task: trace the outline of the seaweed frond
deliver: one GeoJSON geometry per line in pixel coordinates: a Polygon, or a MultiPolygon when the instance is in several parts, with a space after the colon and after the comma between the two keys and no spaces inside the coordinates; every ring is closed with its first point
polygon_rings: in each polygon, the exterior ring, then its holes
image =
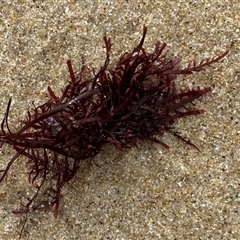
{"type": "Polygon", "coordinates": [[[50,188],[52,198],[47,201],[53,208],[54,216],[57,218],[62,187],[74,177],[80,166],[81,161],[96,156],[105,144],[109,143],[120,149],[136,145],[137,138],[147,140],[160,144],[165,148],[170,147],[160,139],[164,132],[169,132],[189,145],[198,149],[194,144],[175,131],[173,124],[176,119],[183,118],[194,115],[201,114],[205,111],[194,108],[193,102],[211,91],[211,87],[192,89],[177,92],[174,81],[179,75],[202,71],[220,61],[228,54],[228,50],[219,56],[211,59],[203,60],[198,64],[195,58],[186,68],[180,69],[179,64],[181,60],[178,56],[172,59],[168,59],[164,52],[167,44],[157,42],[153,53],[147,53],[143,46],[147,30],[144,26],[143,35],[139,44],[132,52],[124,54],[116,64],[114,68],[108,68],[112,44],[109,38],[104,37],[106,52],[106,59],[99,71],[93,73],[93,77],[89,79],[84,79],[84,74],[87,68],[83,66],[80,74],[73,71],[71,61],[66,62],[71,78],[59,97],[49,85],[48,89],[49,98],[47,102],[28,111],[26,117],[22,122],[22,127],[16,131],[10,130],[8,119],[11,102],[10,98],[2,123],[0,135],[1,147],[5,144],[11,145],[16,152],[2,172],[0,182],[5,179],[9,170],[20,155],[26,157],[26,164],[29,170],[29,182],[37,189],[35,193],[23,209],[14,211],[14,213],[27,213],[40,207],[42,203],[37,201],[37,197],[47,180],[55,184],[50,188]]]}

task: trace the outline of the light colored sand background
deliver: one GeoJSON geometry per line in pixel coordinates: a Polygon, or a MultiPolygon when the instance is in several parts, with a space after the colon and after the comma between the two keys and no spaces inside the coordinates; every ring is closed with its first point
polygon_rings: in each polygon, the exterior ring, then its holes
{"type": "MultiPolygon", "coordinates": [[[[150,239],[240,239],[240,122],[240,4],[238,0],[161,1],[157,0],[117,1],[101,0],[76,1],[72,0],[50,1],[31,0],[11,1],[6,0],[0,2],[0,94],[1,98],[0,117],[3,115],[9,96],[13,97],[11,127],[18,128],[18,120],[23,119],[25,111],[31,106],[32,99],[37,105],[47,99],[46,88],[50,84],[58,93],[68,80],[66,60],[72,59],[76,70],[84,60],[90,66],[100,67],[104,59],[102,36],[106,33],[114,42],[112,63],[125,51],[134,49],[141,36],[143,23],[149,26],[145,47],[151,50],[158,39],[168,43],[169,54],[175,54],[181,51],[185,62],[190,61],[195,53],[202,58],[218,55],[228,47],[231,51],[227,59],[214,70],[181,79],[178,87],[215,86],[213,92],[196,104],[207,111],[206,114],[177,122],[176,127],[184,136],[190,139],[201,149],[200,153],[169,135],[164,136],[165,141],[172,147],[168,152],[160,146],[145,142],[139,143],[139,148],[120,152],[109,145],[90,165],[85,164],[82,171],[75,177],[71,184],[63,189],[63,198],[60,207],[59,220],[54,220],[52,213],[37,212],[30,214],[23,239],[117,239],[121,240],[150,239]]],[[[7,183],[0,186],[0,239],[17,239],[24,218],[13,215],[11,211],[19,207],[29,193],[29,188],[24,159],[20,159],[9,175],[7,183]]],[[[5,147],[0,156],[0,167],[3,168],[13,153],[12,149],[5,147]]]]}

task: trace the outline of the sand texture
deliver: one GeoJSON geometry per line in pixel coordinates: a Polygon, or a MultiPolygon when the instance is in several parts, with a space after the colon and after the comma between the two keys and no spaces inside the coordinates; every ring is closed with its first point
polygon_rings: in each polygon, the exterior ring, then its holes
{"type": "MultiPolygon", "coordinates": [[[[187,77],[179,78],[176,85],[179,89],[213,86],[212,92],[196,103],[199,108],[207,111],[203,115],[180,120],[175,123],[176,129],[200,148],[201,153],[168,134],[164,135],[164,141],[170,146],[170,150],[163,149],[162,146],[140,141],[138,147],[118,152],[113,146],[108,146],[90,163],[85,162],[78,174],[63,190],[58,219],[54,219],[52,212],[31,212],[28,217],[22,239],[66,240],[85,239],[119,240],[162,239],[171,240],[240,239],[240,93],[240,0],[200,0],[196,1],[126,0],[62,0],[56,1],[28,0],[12,1],[6,0],[0,2],[0,117],[3,117],[9,97],[13,99],[10,117],[10,126],[14,129],[19,128],[21,120],[34,101],[37,106],[47,100],[47,86],[51,86],[58,94],[69,79],[66,62],[70,58],[75,69],[79,69],[83,62],[98,69],[103,63],[105,56],[102,38],[105,34],[110,37],[113,43],[111,62],[113,65],[125,51],[131,51],[138,43],[142,34],[143,25],[149,27],[144,48],[152,50],[156,41],[166,42],[169,56],[182,52],[183,65],[192,60],[195,54],[201,59],[220,55],[228,48],[230,53],[225,60],[213,69],[187,77]]],[[[27,177],[26,159],[20,158],[11,170],[6,182],[0,184],[0,239],[18,239],[25,216],[12,214],[12,210],[19,208],[32,193],[27,177]]],[[[14,152],[11,147],[3,146],[0,155],[0,169],[4,169],[14,152]]]]}

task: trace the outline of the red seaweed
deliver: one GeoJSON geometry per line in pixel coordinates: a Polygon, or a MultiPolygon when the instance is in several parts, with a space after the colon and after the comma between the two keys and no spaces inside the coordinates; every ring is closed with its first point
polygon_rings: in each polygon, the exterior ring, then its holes
{"type": "Polygon", "coordinates": [[[120,149],[126,148],[136,145],[137,138],[147,140],[160,144],[165,148],[170,148],[167,144],[160,140],[164,132],[169,132],[191,146],[199,150],[194,144],[175,131],[173,123],[177,119],[204,113],[204,110],[195,109],[194,101],[211,91],[211,87],[192,89],[177,92],[174,81],[180,75],[202,71],[223,59],[228,54],[228,50],[219,56],[211,59],[206,59],[197,64],[196,57],[187,67],[180,69],[179,64],[181,60],[179,56],[169,59],[164,52],[166,44],[158,41],[152,53],[147,53],[143,46],[147,30],[144,26],[143,35],[139,44],[132,52],[123,54],[114,68],[108,68],[112,44],[109,38],[104,37],[106,52],[105,62],[98,72],[92,71],[93,78],[85,79],[87,69],[84,65],[79,73],[74,72],[71,61],[66,61],[71,78],[60,96],[56,96],[52,88],[48,87],[49,98],[47,102],[28,111],[25,119],[21,121],[22,126],[19,130],[13,131],[8,124],[8,118],[12,99],[9,100],[5,114],[1,124],[0,139],[0,148],[5,144],[11,145],[16,152],[5,168],[1,172],[0,183],[6,178],[9,170],[20,155],[26,157],[26,164],[29,171],[29,181],[36,190],[34,195],[28,201],[24,208],[12,212],[15,213],[28,213],[39,208],[44,202],[38,202],[37,198],[45,183],[50,180],[53,184],[50,190],[52,198],[47,202],[53,208],[54,216],[58,216],[59,205],[62,187],[74,177],[80,166],[81,161],[96,156],[105,144],[109,143],[120,149]]]}

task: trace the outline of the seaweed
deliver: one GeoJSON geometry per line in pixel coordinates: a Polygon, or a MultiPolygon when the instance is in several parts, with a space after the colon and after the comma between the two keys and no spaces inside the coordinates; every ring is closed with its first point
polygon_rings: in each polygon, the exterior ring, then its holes
{"type": "Polygon", "coordinates": [[[211,87],[182,90],[176,91],[175,81],[178,76],[202,71],[220,61],[228,54],[228,50],[215,58],[202,60],[199,64],[195,58],[186,68],[180,68],[181,57],[177,56],[169,59],[164,52],[167,43],[156,42],[153,53],[147,53],[143,46],[148,27],[143,26],[143,35],[139,44],[132,52],[123,54],[113,68],[109,67],[111,49],[112,45],[110,38],[104,37],[106,52],[106,58],[104,63],[98,71],[93,70],[91,77],[86,78],[88,68],[84,65],[79,73],[74,72],[71,61],[67,61],[70,79],[60,96],[56,96],[52,88],[48,87],[49,100],[39,106],[34,105],[33,109],[28,111],[25,119],[21,121],[22,127],[14,132],[9,126],[8,121],[11,103],[10,99],[3,119],[1,123],[0,140],[0,148],[5,144],[11,145],[16,152],[1,173],[0,183],[6,178],[10,168],[17,161],[20,156],[24,156],[26,160],[26,165],[29,170],[28,179],[36,190],[34,194],[23,208],[12,212],[26,214],[41,207],[44,202],[38,202],[37,198],[45,183],[49,181],[53,184],[49,190],[51,198],[46,201],[52,208],[56,218],[58,214],[62,187],[75,176],[83,160],[92,158],[98,154],[106,143],[110,143],[118,149],[128,148],[136,145],[138,139],[150,141],[162,145],[165,149],[170,147],[160,139],[166,131],[179,138],[187,144],[199,150],[197,146],[174,130],[174,123],[176,119],[183,118],[204,113],[204,111],[195,107],[194,101],[211,91],[211,87]]]}

